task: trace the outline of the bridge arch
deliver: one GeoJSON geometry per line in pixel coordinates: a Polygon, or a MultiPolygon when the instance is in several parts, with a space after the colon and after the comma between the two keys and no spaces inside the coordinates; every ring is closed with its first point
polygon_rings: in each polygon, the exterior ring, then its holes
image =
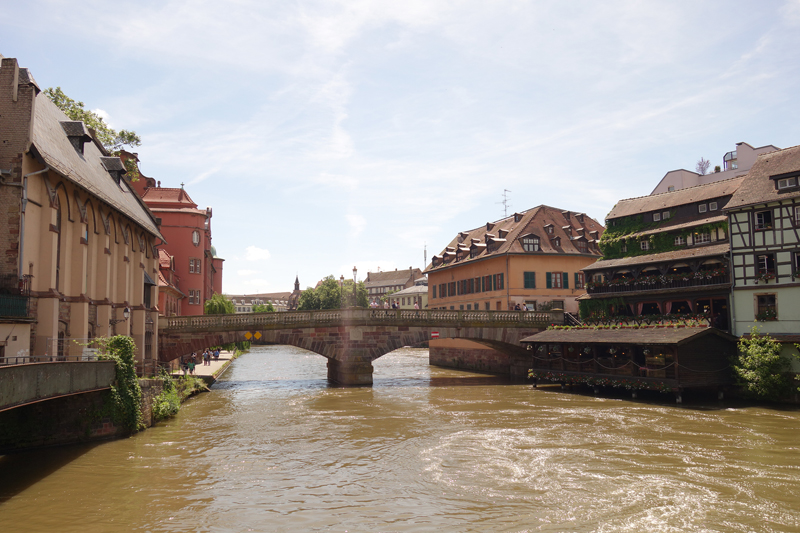
{"type": "Polygon", "coordinates": [[[404,346],[419,344],[433,337],[470,340],[487,346],[510,356],[525,354],[519,341],[563,317],[553,313],[536,313],[516,311],[376,310],[355,308],[344,310],[162,318],[159,326],[161,359],[168,360],[205,347],[244,339],[249,336],[267,344],[281,344],[297,346],[328,358],[328,380],[344,385],[372,385],[373,361],[386,354],[404,346]]]}

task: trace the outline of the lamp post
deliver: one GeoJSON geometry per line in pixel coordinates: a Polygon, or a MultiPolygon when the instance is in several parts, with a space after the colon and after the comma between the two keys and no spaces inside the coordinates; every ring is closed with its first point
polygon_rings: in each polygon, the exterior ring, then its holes
{"type": "Polygon", "coordinates": [[[343,287],[344,277],[342,274],[339,281],[340,285],[340,309],[343,308],[343,287]]]}
{"type": "Polygon", "coordinates": [[[114,325],[118,323],[123,322],[128,320],[130,316],[130,309],[126,306],[123,311],[123,318],[121,319],[111,319],[110,321],[110,325],[114,325]]]}
{"type": "Polygon", "coordinates": [[[357,270],[356,266],[354,266],[353,271],[353,306],[356,307],[357,305],[357,290],[356,286],[357,274],[357,270]]]}

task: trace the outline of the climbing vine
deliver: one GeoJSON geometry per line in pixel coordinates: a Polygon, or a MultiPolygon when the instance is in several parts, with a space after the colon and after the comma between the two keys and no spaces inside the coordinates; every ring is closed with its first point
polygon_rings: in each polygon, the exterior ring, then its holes
{"type": "Polygon", "coordinates": [[[101,348],[97,358],[101,360],[113,360],[115,364],[116,379],[114,384],[111,388],[112,414],[113,420],[132,432],[136,432],[144,428],[141,406],[142,392],[135,369],[135,344],[132,338],[122,335],[118,335],[100,342],[101,348]]]}
{"type": "MultiPolygon", "coordinates": [[[[654,233],[646,237],[648,248],[642,250],[640,242],[645,239],[639,234],[644,231],[657,228],[664,224],[664,220],[652,223],[643,223],[641,215],[619,219],[603,233],[598,244],[604,259],[612,259],[622,257],[629,257],[659,253],[683,249],[686,245],[675,245],[675,237],[682,237],[684,242],[693,234],[711,233],[720,228],[727,232],[727,221],[721,221],[683,230],[679,232],[666,232],[654,233]]],[[[673,211],[667,221],[675,215],[673,211]]]]}

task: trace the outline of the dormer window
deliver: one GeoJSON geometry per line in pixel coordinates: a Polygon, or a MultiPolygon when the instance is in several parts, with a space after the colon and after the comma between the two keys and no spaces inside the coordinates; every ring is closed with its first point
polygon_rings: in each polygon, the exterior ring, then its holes
{"type": "Polygon", "coordinates": [[[486,230],[487,232],[492,230],[494,228],[494,224],[492,223],[487,222],[486,226],[486,230]]]}
{"type": "Polygon", "coordinates": [[[578,240],[574,241],[577,250],[581,253],[588,253],[588,245],[587,241],[583,240],[578,240]]]}
{"type": "Polygon", "coordinates": [[[498,229],[498,234],[499,238],[503,239],[504,238],[508,235],[509,231],[504,229],[500,229],[499,231],[498,229]]]}
{"type": "Polygon", "coordinates": [[[79,121],[61,121],[60,123],[70,142],[77,153],[84,154],[84,144],[92,140],[83,122],[79,121]]]}
{"type": "Polygon", "coordinates": [[[788,178],[782,179],[777,180],[777,185],[778,189],[785,189],[797,186],[797,177],[788,178]]]}
{"type": "Polygon", "coordinates": [[[101,157],[100,159],[102,164],[117,184],[119,185],[121,181],[122,175],[126,173],[124,165],[119,157],[101,157]]]}
{"type": "Polygon", "coordinates": [[[568,226],[562,226],[562,230],[566,232],[568,236],[569,235],[572,235],[572,227],[567,225],[568,226]]]}
{"type": "Polygon", "coordinates": [[[514,216],[514,222],[517,223],[521,221],[523,216],[523,215],[519,213],[515,213],[514,216]]]}
{"type": "Polygon", "coordinates": [[[545,230],[548,234],[553,234],[554,232],[554,227],[552,224],[548,224],[544,226],[545,230]]]}
{"type": "Polygon", "coordinates": [[[560,237],[555,237],[553,240],[554,247],[555,246],[560,248],[561,246],[561,241],[560,237]]]}
{"type": "Polygon", "coordinates": [[[540,251],[540,244],[539,237],[533,235],[530,235],[522,237],[522,242],[523,250],[527,252],[536,252],[540,251]]]}
{"type": "Polygon", "coordinates": [[[652,217],[654,222],[657,222],[661,220],[661,214],[659,213],[653,213],[652,217]]]}

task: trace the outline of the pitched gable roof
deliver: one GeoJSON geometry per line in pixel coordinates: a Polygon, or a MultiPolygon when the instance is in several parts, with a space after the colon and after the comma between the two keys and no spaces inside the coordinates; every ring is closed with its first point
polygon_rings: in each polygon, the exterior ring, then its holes
{"type": "Polygon", "coordinates": [[[720,197],[731,195],[738,189],[744,180],[744,175],[736,178],[686,188],[671,192],[620,200],[607,215],[606,220],[666,209],[720,197]]]}
{"type": "Polygon", "coordinates": [[[43,93],[39,93],[36,98],[31,150],[35,153],[52,169],[81,188],[122,213],[150,233],[164,240],[157,227],[153,215],[123,179],[118,184],[108,171],[108,162],[104,165],[105,152],[93,142],[85,144],[83,154],[79,153],[70,141],[61,122],[70,122],[66,115],[43,93]]]}
{"type": "Polygon", "coordinates": [[[800,190],[795,189],[790,191],[780,192],[776,189],[773,177],[796,172],[800,172],[800,146],[796,146],[760,155],[745,177],[744,181],[725,208],[727,210],[755,204],[771,202],[786,198],[800,197],[800,190]]]}
{"type": "Polygon", "coordinates": [[[587,254],[599,255],[599,252],[581,252],[575,243],[579,240],[588,241],[593,240],[593,231],[599,237],[605,229],[601,224],[584,214],[570,212],[544,205],[542,205],[471,230],[460,232],[433,260],[445,258],[445,262],[433,266],[433,261],[426,271],[428,272],[483,259],[492,256],[514,253],[526,253],[520,238],[529,235],[534,235],[539,238],[540,253],[575,254],[587,254]],[[475,250],[475,257],[470,257],[471,250],[475,250]],[[548,233],[547,228],[552,228],[553,233],[548,233]]]}

